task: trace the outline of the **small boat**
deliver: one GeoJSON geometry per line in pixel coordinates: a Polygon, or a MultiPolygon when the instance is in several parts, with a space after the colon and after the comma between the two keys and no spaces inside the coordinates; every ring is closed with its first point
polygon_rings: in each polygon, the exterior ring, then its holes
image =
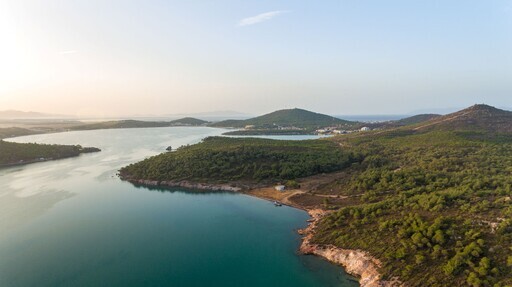
{"type": "Polygon", "coordinates": [[[277,207],[282,206],[282,204],[280,202],[276,201],[274,201],[274,205],[277,207]]]}

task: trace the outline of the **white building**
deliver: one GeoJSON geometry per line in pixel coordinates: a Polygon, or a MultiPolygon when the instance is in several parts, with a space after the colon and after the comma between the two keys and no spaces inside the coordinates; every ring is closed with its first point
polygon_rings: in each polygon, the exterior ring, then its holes
{"type": "Polygon", "coordinates": [[[362,131],[369,131],[372,130],[368,127],[363,127],[359,130],[362,131]]]}
{"type": "Polygon", "coordinates": [[[275,190],[278,191],[284,191],[286,187],[284,186],[286,185],[277,185],[276,187],[275,185],[275,190]]]}

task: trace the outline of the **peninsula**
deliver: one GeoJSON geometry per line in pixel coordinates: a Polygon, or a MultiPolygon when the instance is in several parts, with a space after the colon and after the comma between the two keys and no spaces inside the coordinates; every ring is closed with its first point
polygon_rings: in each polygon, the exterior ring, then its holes
{"type": "Polygon", "coordinates": [[[196,145],[182,147],[172,153],[161,154],[121,169],[121,178],[138,184],[161,185],[179,185],[185,182],[194,183],[199,187],[213,189],[223,185],[260,197],[278,200],[310,211],[315,220],[303,233],[305,237],[302,247],[303,252],[320,255],[345,266],[348,272],[361,276],[361,286],[463,286],[507,286],[512,284],[512,179],[510,175],[510,159],[512,155],[512,112],[501,110],[485,105],[476,105],[455,113],[431,118],[400,127],[366,133],[356,133],[324,139],[299,142],[227,138],[208,138],[196,145]],[[272,186],[279,183],[288,187],[283,191],[276,191],[272,186]]]}
{"type": "Polygon", "coordinates": [[[92,147],[83,147],[79,145],[54,145],[30,143],[16,143],[0,140],[0,167],[5,166],[19,165],[37,162],[47,161],[79,156],[80,154],[87,153],[98,152],[102,150],[92,147]]]}
{"type": "Polygon", "coordinates": [[[83,147],[79,145],[53,145],[30,143],[21,143],[7,142],[2,139],[41,133],[37,131],[23,128],[14,127],[10,128],[0,128],[0,167],[25,164],[59,159],[77,156],[84,153],[98,152],[102,150],[92,147],[83,147]]]}

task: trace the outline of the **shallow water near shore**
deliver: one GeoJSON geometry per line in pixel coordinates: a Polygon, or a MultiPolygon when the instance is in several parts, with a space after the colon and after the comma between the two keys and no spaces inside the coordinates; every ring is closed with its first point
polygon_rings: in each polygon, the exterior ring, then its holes
{"type": "Polygon", "coordinates": [[[358,286],[341,268],[316,257],[297,255],[300,239],[295,230],[305,227],[308,216],[305,212],[289,207],[275,207],[270,202],[235,193],[188,192],[180,189],[164,190],[138,187],[118,179],[115,174],[120,167],[162,152],[170,145],[175,148],[181,145],[196,143],[206,136],[219,135],[226,130],[201,127],[193,128],[174,127],[168,128],[101,130],[38,135],[16,138],[10,141],[67,144],[77,144],[101,148],[103,152],[83,155],[79,157],[0,169],[0,286],[300,286],[358,286]]]}

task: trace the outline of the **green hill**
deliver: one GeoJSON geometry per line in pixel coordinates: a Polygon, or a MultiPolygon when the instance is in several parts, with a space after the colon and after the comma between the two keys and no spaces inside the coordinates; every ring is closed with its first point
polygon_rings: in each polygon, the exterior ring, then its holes
{"type": "Polygon", "coordinates": [[[385,279],[397,278],[407,286],[512,286],[512,160],[511,113],[484,105],[477,105],[464,110],[414,125],[369,133],[357,133],[310,141],[288,141],[224,138],[210,138],[199,144],[181,148],[174,152],[156,156],[122,169],[123,178],[128,180],[147,179],[162,181],[197,180],[207,182],[246,181],[270,183],[285,180],[296,180],[304,192],[287,198],[293,204],[311,209],[318,208],[331,211],[318,222],[312,242],[347,249],[364,250],[381,262],[379,270],[385,279]]]}
{"type": "Polygon", "coordinates": [[[161,154],[123,168],[121,174],[123,179],[132,181],[143,180],[173,181],[188,180],[203,182],[218,182],[241,181],[249,183],[266,182],[272,182],[280,180],[290,180],[319,173],[332,172],[342,169],[359,160],[353,153],[347,153],[338,148],[334,142],[322,140],[287,141],[251,138],[208,137],[198,144],[178,148],[175,152],[161,154]]]}
{"type": "Polygon", "coordinates": [[[331,126],[350,126],[355,124],[355,123],[330,116],[301,109],[296,108],[294,109],[286,109],[277,111],[257,117],[245,120],[228,120],[215,123],[210,126],[219,127],[226,127],[241,128],[250,125],[252,125],[260,129],[272,129],[280,127],[293,127],[305,129],[312,129],[331,126]]]}
{"type": "Polygon", "coordinates": [[[205,125],[209,122],[194,118],[187,117],[185,118],[179,119],[171,121],[150,121],[128,120],[123,120],[102,122],[87,124],[79,125],[70,128],[73,130],[85,130],[108,129],[135,128],[145,128],[160,127],[183,126],[198,126],[205,125]]]}

